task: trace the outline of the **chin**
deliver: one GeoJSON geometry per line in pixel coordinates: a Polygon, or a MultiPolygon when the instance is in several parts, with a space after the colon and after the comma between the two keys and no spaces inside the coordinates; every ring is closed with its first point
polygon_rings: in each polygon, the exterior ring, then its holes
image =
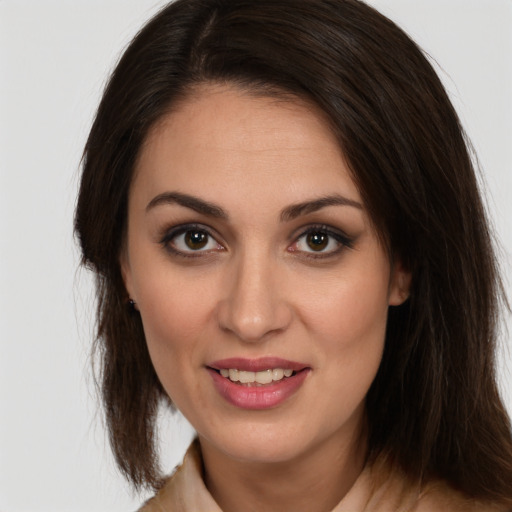
{"type": "Polygon", "coordinates": [[[233,429],[225,430],[223,434],[216,433],[206,436],[199,435],[201,442],[205,441],[221,452],[236,460],[247,462],[266,464],[281,463],[295,459],[305,452],[310,445],[314,444],[300,427],[289,428],[280,424],[265,425],[258,422],[249,422],[233,429]]]}

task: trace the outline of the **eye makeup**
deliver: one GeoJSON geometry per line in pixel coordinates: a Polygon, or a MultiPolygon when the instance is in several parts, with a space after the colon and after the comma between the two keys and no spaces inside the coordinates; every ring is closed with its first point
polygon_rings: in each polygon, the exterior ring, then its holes
{"type": "Polygon", "coordinates": [[[342,231],[325,224],[315,224],[307,226],[296,238],[295,241],[287,250],[292,253],[299,253],[301,256],[313,259],[327,259],[338,255],[346,249],[353,249],[354,238],[350,237],[342,231]]]}
{"type": "Polygon", "coordinates": [[[211,233],[211,229],[204,225],[192,223],[193,224],[182,224],[169,229],[165,233],[159,242],[166,251],[174,256],[188,258],[194,258],[203,257],[214,252],[223,251],[226,249],[217,240],[215,236],[211,233]]]}
{"type": "MultiPolygon", "coordinates": [[[[212,233],[212,229],[202,224],[192,223],[178,225],[167,229],[159,239],[160,244],[171,256],[187,258],[198,258],[212,255],[212,253],[226,251],[224,245],[218,241],[219,236],[212,233]]],[[[297,235],[292,236],[294,241],[287,247],[287,251],[298,256],[311,259],[327,259],[335,257],[345,250],[353,248],[354,239],[342,231],[325,224],[313,224],[302,228],[297,235]]]]}

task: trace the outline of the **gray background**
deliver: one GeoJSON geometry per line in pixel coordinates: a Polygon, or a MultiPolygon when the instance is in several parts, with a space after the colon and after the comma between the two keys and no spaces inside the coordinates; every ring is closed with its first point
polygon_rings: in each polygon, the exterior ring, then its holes
{"type": "MultiPolygon", "coordinates": [[[[142,498],[133,496],[114,468],[97,408],[88,360],[94,308],[90,275],[78,269],[78,256],[72,237],[72,220],[81,151],[106,77],[123,48],[145,20],[166,2],[150,0],[0,0],[0,425],[0,511],[135,511],[142,498]]],[[[512,0],[374,0],[369,2],[403,26],[438,63],[438,68],[477,150],[484,171],[489,208],[501,243],[503,264],[508,277],[507,288],[511,293],[512,215],[512,94],[512,0]]],[[[180,418],[163,418],[165,463],[169,469],[180,460],[192,434],[189,426],[180,418]]],[[[499,361],[500,377],[508,408],[512,411],[510,337],[505,336],[499,361]]]]}

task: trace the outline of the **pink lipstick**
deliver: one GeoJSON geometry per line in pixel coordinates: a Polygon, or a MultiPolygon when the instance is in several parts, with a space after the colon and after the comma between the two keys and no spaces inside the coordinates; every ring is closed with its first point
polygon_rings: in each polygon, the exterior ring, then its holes
{"type": "Polygon", "coordinates": [[[232,358],[215,361],[206,366],[212,378],[215,387],[221,396],[232,405],[245,409],[256,410],[266,409],[277,407],[298,391],[304,382],[311,369],[308,365],[275,357],[266,357],[257,359],[232,358]]]}

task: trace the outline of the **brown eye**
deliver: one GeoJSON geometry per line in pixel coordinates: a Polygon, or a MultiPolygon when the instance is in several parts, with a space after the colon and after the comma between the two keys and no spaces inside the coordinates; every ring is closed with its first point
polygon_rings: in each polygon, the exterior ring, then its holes
{"type": "Polygon", "coordinates": [[[319,258],[327,258],[335,255],[341,252],[343,248],[351,248],[353,241],[343,233],[328,226],[312,226],[302,233],[288,249],[291,252],[295,252],[319,258]]]}
{"type": "Polygon", "coordinates": [[[306,235],[306,242],[309,248],[315,251],[322,251],[328,246],[329,242],[329,235],[325,233],[319,232],[313,232],[306,235]]]}
{"type": "Polygon", "coordinates": [[[186,232],[184,237],[184,241],[187,247],[192,250],[199,250],[204,248],[208,243],[209,236],[206,232],[197,230],[193,231],[190,230],[186,232]]]}
{"type": "Polygon", "coordinates": [[[208,230],[198,226],[177,226],[164,236],[160,242],[167,251],[173,254],[178,255],[200,256],[213,251],[221,251],[225,249],[214,237],[208,230]]]}

